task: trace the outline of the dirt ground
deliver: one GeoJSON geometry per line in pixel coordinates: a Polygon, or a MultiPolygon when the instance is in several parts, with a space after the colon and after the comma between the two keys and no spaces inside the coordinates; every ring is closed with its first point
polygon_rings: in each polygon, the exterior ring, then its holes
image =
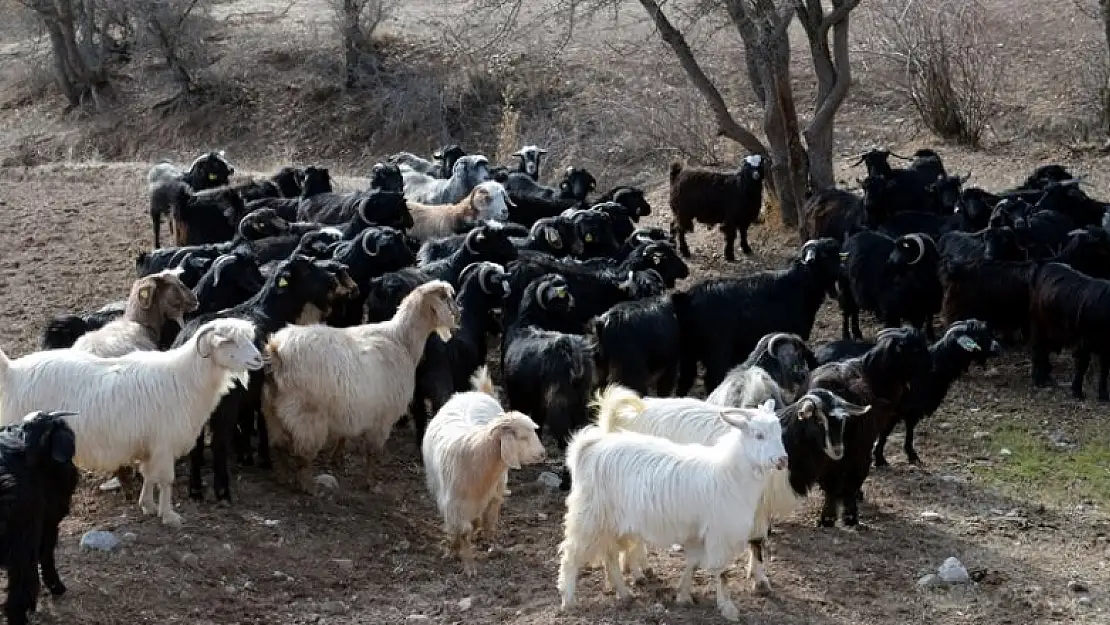
{"type": "MultiPolygon", "coordinates": [[[[656,575],[628,606],[603,593],[597,570],[582,575],[579,611],[560,615],[555,583],[563,497],[535,485],[540,466],[513,473],[495,550],[482,556],[477,579],[465,579],[456,563],[441,561],[439,521],[424,486],[418,447],[409,429],[395,430],[389,456],[374,466],[375,484],[368,488],[364,460],[351,456],[334,495],[311,499],[286,486],[286,477],[245,468],[236,473],[233,506],[190,502],[181,477],[175,494],[186,525],[176,532],[138,514],[137,489],[102,494],[91,476],[83,482],[60,544],[58,562],[70,592],[57,601],[43,600],[37,622],[109,625],[117,623],[465,623],[658,625],[720,621],[706,576],[698,575],[693,607],[672,604],[683,556],[662,550],[650,558],[656,575]],[[108,529],[125,538],[122,550],[111,554],[81,551],[78,538],[89,529],[108,529]]],[[[955,385],[939,412],[920,426],[917,445],[926,465],[907,466],[897,433],[887,449],[893,467],[871,473],[859,531],[815,528],[817,497],[776,528],[767,550],[773,595],[753,596],[738,569],[732,588],[746,624],[877,625],[935,622],[982,625],[1110,622],[1110,440],[1104,428],[1107,405],[1071,399],[1064,388],[1032,393],[1027,354],[1013,351],[955,385]],[[919,589],[915,582],[952,555],[966,564],[976,583],[953,588],[919,589]],[[1089,591],[1069,590],[1075,580],[1089,591]]],[[[336,173],[357,174],[388,150],[375,134],[359,145],[341,143],[328,133],[316,146],[295,135],[301,121],[333,105],[316,76],[298,82],[319,60],[281,50],[288,39],[326,37],[322,0],[241,0],[219,3],[216,16],[229,30],[221,45],[241,44],[247,63],[230,54],[218,65],[243,84],[254,67],[265,80],[242,88],[251,100],[234,101],[214,125],[165,134],[160,126],[126,138],[138,147],[120,162],[92,161],[74,129],[83,120],[57,115],[57,101],[0,97],[0,162],[56,160],[45,165],[0,167],[0,347],[12,357],[35,351],[44,322],[55,313],[92,309],[125,296],[133,277],[133,258],[150,244],[145,175],[149,157],[171,155],[180,160],[215,145],[227,147],[238,169],[265,172],[286,161],[327,164],[336,173]],[[286,105],[300,108],[268,125],[251,123],[286,105]],[[36,147],[50,139],[71,146],[73,155],[36,147]]],[[[1091,195],[1110,199],[1110,158],[1040,133],[1070,128],[1083,103],[1073,71],[1059,73],[1059,63],[1075,64],[1078,49],[1096,30],[1053,3],[989,0],[997,16],[998,49],[1022,69],[1008,74],[1005,106],[1020,112],[1001,121],[986,150],[974,153],[937,144],[909,127],[910,112],[873,77],[875,59],[857,50],[853,92],[837,120],[838,180],[854,181],[849,156],[877,142],[905,153],[928,144],[939,148],[950,171],[973,172],[972,183],[994,191],[1015,184],[1035,165],[1056,159],[1087,175],[1091,195]]],[[[599,174],[599,187],[631,182],[651,189],[655,225],[664,223],[665,164],[644,165],[612,119],[584,106],[554,114],[545,134],[521,135],[553,146],[551,168],[582,163],[599,174]]],[[[669,54],[659,46],[630,53],[620,46],[647,39],[641,13],[624,11],[618,28],[599,18],[564,43],[569,58],[587,67],[630,70],[634,78],[685,85],[680,74],[660,75],[651,55],[669,54]]],[[[800,242],[767,225],[753,229],[754,257],[731,265],[721,260],[719,234],[700,229],[692,238],[691,280],[781,266],[800,242]]],[[[386,26],[387,32],[429,35],[460,3],[410,0],[386,26]]],[[[814,331],[815,344],[840,336],[836,304],[825,303],[814,331]]],[[[504,48],[539,46],[561,37],[554,25],[541,37],[504,38],[504,48]]],[[[7,63],[20,55],[20,43],[5,41],[0,27],[0,53],[7,63]]],[[[730,63],[736,49],[720,45],[708,64],[730,63]]],[[[1070,358],[1058,357],[1057,380],[1070,373],[1070,358]]],[[[642,91],[613,83],[620,100],[642,91]]],[[[852,27],[865,40],[865,20],[852,27]]],[[[622,121],[650,131],[634,116],[622,121]]],[[[643,101],[662,95],[644,90],[643,101]]]]}

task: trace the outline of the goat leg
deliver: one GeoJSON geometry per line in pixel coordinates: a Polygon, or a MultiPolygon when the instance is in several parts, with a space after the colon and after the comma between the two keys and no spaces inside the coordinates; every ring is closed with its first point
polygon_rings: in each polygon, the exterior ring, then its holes
{"type": "Polygon", "coordinates": [[[1102,351],[1099,355],[1100,368],[1098,386],[1098,400],[1103,402],[1110,401],[1110,391],[1108,391],[1108,377],[1110,377],[1110,351],[1102,351]]]}
{"type": "Polygon", "coordinates": [[[189,465],[190,469],[189,478],[189,497],[194,500],[199,501],[203,501],[204,497],[204,487],[202,478],[203,460],[205,441],[205,433],[203,427],[193,447],[189,454],[189,465]]]}
{"type": "Polygon", "coordinates": [[[726,261],[735,262],[735,240],[737,232],[735,226],[726,223],[722,225],[721,229],[724,235],[725,241],[724,254],[726,261]]]}
{"type": "Polygon", "coordinates": [[[8,566],[8,595],[4,607],[5,616],[10,625],[28,625],[28,613],[36,610],[40,586],[37,565],[33,560],[34,551],[31,545],[21,545],[28,552],[15,561],[9,555],[8,566]]]}
{"type": "Polygon", "coordinates": [[[915,428],[920,419],[919,415],[908,415],[905,419],[905,426],[906,430],[904,442],[904,450],[906,454],[908,462],[913,465],[920,465],[922,462],[914,447],[915,428]]]}
{"type": "Polygon", "coordinates": [[[1071,391],[1073,398],[1082,400],[1085,399],[1083,388],[1084,379],[1091,362],[1091,351],[1083,346],[1079,346],[1073,352],[1074,368],[1074,374],[1071,386],[1071,391]]]}

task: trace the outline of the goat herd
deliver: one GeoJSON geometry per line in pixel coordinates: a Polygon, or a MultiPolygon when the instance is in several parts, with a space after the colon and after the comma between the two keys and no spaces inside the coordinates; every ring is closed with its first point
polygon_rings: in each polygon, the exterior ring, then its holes
{"type": "Polygon", "coordinates": [[[673,166],[670,173],[671,231],[636,225],[651,209],[641,189],[621,185],[595,197],[596,179],[583,168],[568,167],[555,188],[538,183],[544,149],[525,146],[513,171],[449,145],[428,160],[403,152],[372,166],[367,190],[337,194],[324,167],[284,168],[268,179],[229,184],[234,171],[222,153],[201,154],[186,171],[161,162],[148,175],[155,250],[140,254],[130,296],[94,311],[57,316],[44,329],[43,350],[15,360],[0,358],[0,491],[10,624],[22,625],[36,605],[40,576],[52,594],[65,592],[52,553],[81,469],[120,472],[138,462],[141,509],[176,527],[183,521],[171,503],[175,460],[190,452],[189,496],[204,499],[201,471],[209,430],[215,499],[230,500],[229,462],[272,468],[271,447],[286,450],[299,488],[336,487],[331,475],[313,476],[312,463],[321,452],[342,463],[346,440],[365,447],[370,475],[393,427],[407,414],[420,440],[429,491],[443,517],[449,550],[473,576],[475,536],[491,539],[507,489],[507,471],[545,459],[539,433],[545,427],[565,456],[561,489],[569,490],[558,583],[564,609],[573,605],[579,568],[599,562],[619,597],[631,594],[621,572],[643,577],[647,548],[681,544],[687,557],[676,598],[687,603],[694,569],[701,566],[715,575],[717,604],[724,618],[738,619],[722,575],[746,545],[754,588],[769,589],[762,549],[769,527],[817,485],[825,494],[819,525],[856,525],[862,486],[897,421],[907,422],[906,453],[914,463],[913,426],[939,406],[956,377],[1000,351],[997,336],[1031,343],[1035,383],[1048,382],[1048,352],[1075,347],[1077,395],[1092,352],[1101,356],[1099,398],[1106,399],[1110,349],[1110,238],[1102,228],[1107,206],[1088,197],[1060,165],[1039,167],[1021,188],[996,194],[962,186],[966,179],[947,175],[936,152],[921,150],[907,169],[891,168],[887,151],[869,151],[863,197],[838,189],[819,190],[807,200],[800,253],[783,269],[697,282],[682,291],[667,290],[688,276],[686,236],[696,222],[722,225],[729,260],[737,232],[748,254],[747,230],[760,213],[765,160],[752,154],[732,173],[673,166]],[[840,300],[845,339],[811,350],[806,343],[825,295],[840,300]],[[497,336],[507,410],[497,398],[486,355],[497,336]],[[859,310],[873,311],[884,326],[872,342],[861,341],[859,310]],[[706,401],[688,396],[703,365],[706,401]],[[161,221],[168,216],[174,247],[160,247],[161,221]],[[933,316],[951,325],[931,346],[933,316]]]}

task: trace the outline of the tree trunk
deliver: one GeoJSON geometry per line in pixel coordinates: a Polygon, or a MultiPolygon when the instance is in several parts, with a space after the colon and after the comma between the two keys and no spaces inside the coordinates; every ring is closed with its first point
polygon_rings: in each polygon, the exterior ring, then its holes
{"type": "Polygon", "coordinates": [[[82,95],[82,91],[77,84],[76,77],[72,75],[66,62],[66,46],[63,40],[63,35],[56,22],[46,20],[46,26],[53,51],[55,76],[59,87],[65,96],[70,109],[80,105],[82,95]]]}
{"type": "Polygon", "coordinates": [[[357,0],[343,0],[344,37],[345,65],[345,86],[349,89],[354,87],[357,83],[359,75],[359,41],[360,37],[359,20],[360,7],[357,0]]]}

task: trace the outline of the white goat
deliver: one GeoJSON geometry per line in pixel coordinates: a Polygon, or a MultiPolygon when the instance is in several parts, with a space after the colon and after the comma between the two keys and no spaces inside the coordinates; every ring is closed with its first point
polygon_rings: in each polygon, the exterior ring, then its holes
{"type": "Polygon", "coordinates": [[[491,179],[487,157],[479,155],[470,155],[459,158],[454,164],[450,178],[440,179],[406,168],[401,168],[404,185],[404,195],[406,199],[430,205],[456,203],[466,197],[478,184],[491,179]]]}
{"type": "Polygon", "coordinates": [[[140,278],[133,283],[123,316],[81,336],[73,345],[72,349],[87,352],[103,358],[117,357],[138,350],[157,350],[163,325],[169,320],[177,322],[179,326],[184,327],[183,315],[197,310],[198,302],[196,295],[180,281],[181,268],[166,270],[140,278]]]}
{"type": "Polygon", "coordinates": [[[635,395],[621,397],[603,406],[598,425],[587,427],[573,437],[566,452],[566,463],[573,481],[568,499],[558,584],[564,610],[574,605],[577,574],[582,566],[602,558],[611,584],[620,598],[632,596],[617,568],[617,546],[631,538],[657,545],[682,544],[688,560],[678,586],[677,602],[690,603],[690,589],[695,568],[702,565],[715,577],[717,605],[726,620],[737,621],[740,613],[729,597],[723,573],[748,541],[760,497],[774,469],[781,473],[788,466],[779,421],[768,404],[757,410],[720,408],[717,417],[731,429],[713,445],[679,444],[667,439],[634,432],[618,432],[612,416],[627,406],[638,413],[645,407],[635,395]]]}
{"type": "Polygon", "coordinates": [[[265,349],[271,364],[262,391],[262,406],[272,446],[289,448],[293,457],[300,486],[308,493],[315,491],[310,463],[329,440],[365,437],[369,470],[373,465],[369,455],[381,452],[393,426],[407,410],[414,392],[415,369],[421,359],[428,336],[435,331],[445,342],[457,326],[459,313],[453,287],[445,281],[435,280],[420,285],[402,300],[397,311],[389,321],[342,328],[321,325],[287,326],[272,335],[265,349]]]}
{"type": "Polygon", "coordinates": [[[495,181],[487,181],[479,184],[462,200],[455,204],[433,205],[426,205],[411,201],[406,202],[414,221],[413,227],[408,230],[408,234],[418,240],[423,241],[434,238],[443,238],[456,233],[470,220],[487,220],[500,222],[507,221],[509,217],[509,207],[514,206],[503,186],[495,181]]]}
{"type": "MultiPolygon", "coordinates": [[[[611,428],[661,437],[680,444],[712,445],[733,430],[716,415],[721,407],[690,398],[647,398],[639,399],[634,391],[619,385],[609,385],[595,402],[601,419],[606,419],[611,428]]],[[[789,482],[789,472],[775,472],[760,498],[750,541],[763,541],[772,520],[790,514],[800,500],[789,482]]],[[[634,581],[643,578],[646,564],[646,549],[637,540],[627,540],[621,545],[622,569],[631,571],[634,581]]],[[[770,583],[762,567],[761,543],[749,545],[749,559],[747,575],[756,591],[770,591],[770,583]]],[[[825,403],[820,396],[806,394],[795,404],[800,418],[816,417],[827,436],[829,424],[823,410],[825,403]]],[[[835,415],[839,420],[854,414],[865,414],[870,407],[860,408],[839,400],[839,404],[830,410],[844,412],[835,415]]],[[[833,454],[830,448],[825,453],[833,454]]]]}
{"type": "Polygon", "coordinates": [[[479,526],[487,539],[491,539],[499,517],[509,470],[544,460],[545,450],[536,432],[538,426],[528,416],[516,411],[505,412],[499,403],[487,367],[482,366],[471,379],[472,391],[455,393],[429,422],[422,441],[422,451],[428,490],[436,501],[449,541],[448,554],[461,557],[464,573],[471,577],[475,574],[473,536],[479,526]]]}
{"type": "Polygon", "coordinates": [[[239,319],[218,319],[202,325],[189,341],[169,351],[136,351],[117,358],[103,358],[71,349],[47,350],[11,361],[0,351],[0,424],[16,423],[26,413],[48,407],[79,413],[65,418],[76,434],[75,464],[87,470],[109,472],[137,460],[144,479],[139,502],[144,514],[155,512],[154,486],[160,491],[156,511],[166,525],[181,525],[182,519],[172,508],[171,499],[175,459],[190,450],[222,396],[228,392],[237,379],[246,387],[248,371],[262,368],[261,352],[253,344],[255,328],[251,322],[239,319]]]}

